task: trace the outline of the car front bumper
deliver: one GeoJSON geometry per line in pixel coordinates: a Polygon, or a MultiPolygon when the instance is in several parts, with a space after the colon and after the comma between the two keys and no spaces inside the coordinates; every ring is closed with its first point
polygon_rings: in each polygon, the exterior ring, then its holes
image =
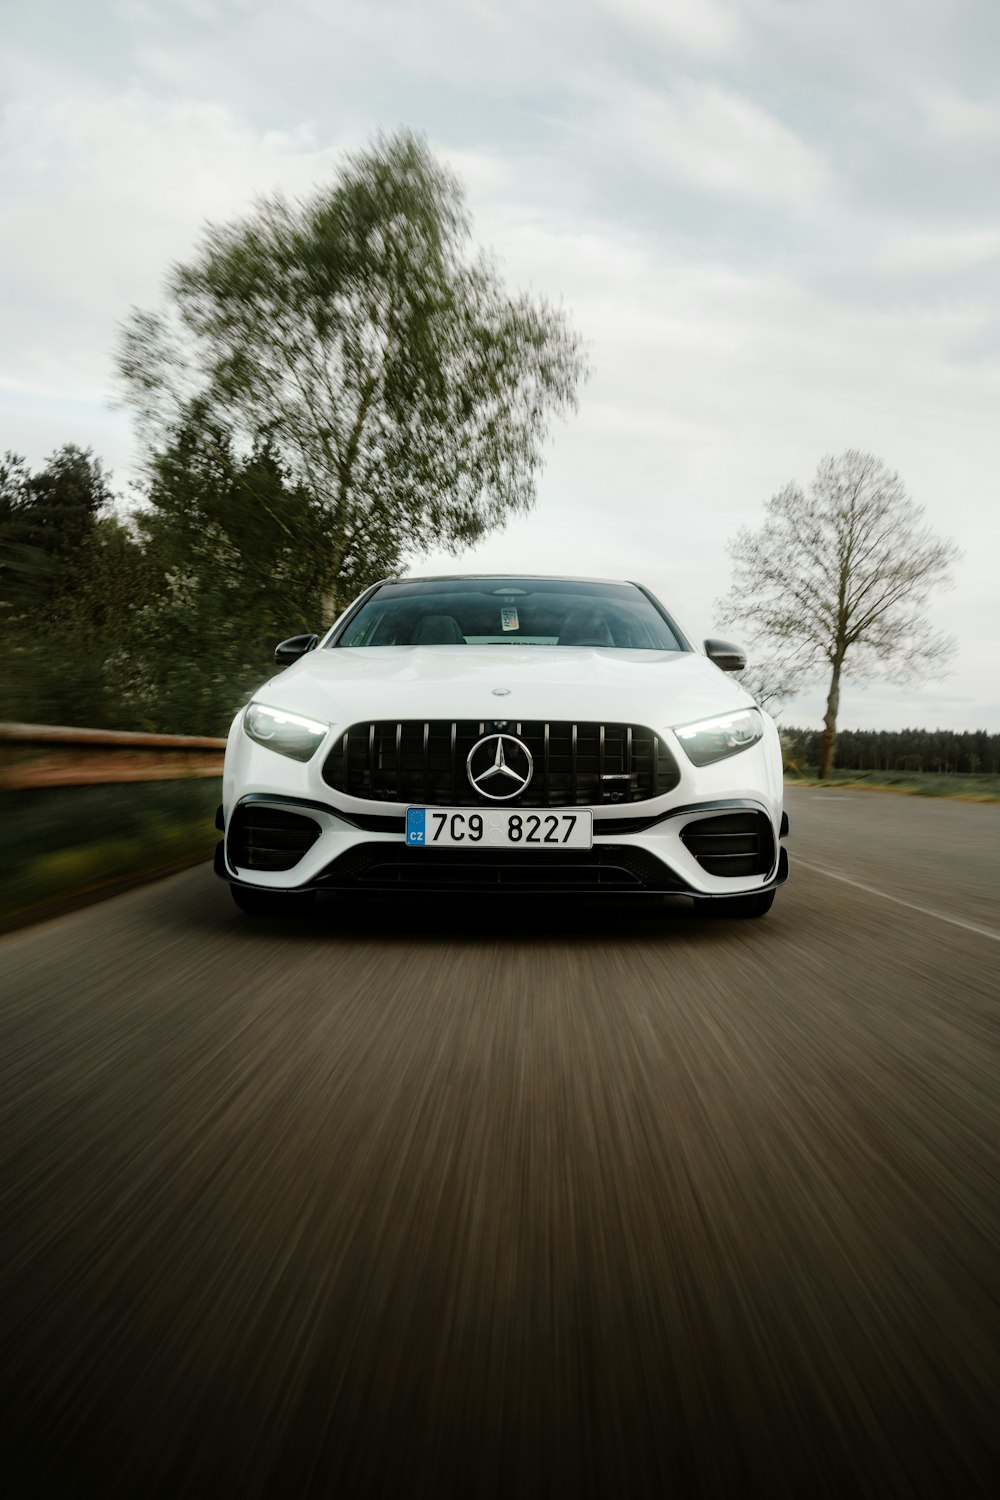
{"type": "Polygon", "coordinates": [[[325,747],[303,765],[251,741],[235,720],[227,749],[220,826],[226,834],[216,854],[216,873],[232,883],[274,892],[424,890],[467,892],[485,888],[526,892],[628,894],[672,892],[705,898],[723,898],[767,891],[787,879],[787,858],[779,843],[783,829],[781,764],[776,734],[739,754],[709,767],[694,768],[678,750],[681,779],[668,793],[650,800],[592,807],[594,835],[592,850],[413,849],[405,844],[405,805],[343,796],[325,783],[321,771],[325,747]],[[291,825],[261,842],[282,844],[289,850],[284,868],[275,867],[274,853],[253,848],[260,823],[291,825]],[[733,858],[730,864],[704,856],[720,830],[735,829],[718,837],[719,850],[746,850],[752,832],[757,860],[733,858]]]}
{"type": "MultiPolygon", "coordinates": [[[[236,810],[244,815],[275,810],[308,818],[323,830],[288,871],[258,870],[245,865],[247,843],[244,837],[235,858],[234,841],[221,840],[216,849],[215,873],[232,883],[288,895],[322,891],[386,893],[433,892],[470,895],[485,889],[516,894],[686,895],[702,898],[723,898],[775,889],[787,879],[788,861],[766,809],[745,798],[677,808],[647,828],[630,834],[602,828],[596,818],[593,848],[572,850],[415,849],[406,845],[401,815],[399,832],[375,832],[350,825],[330,807],[255,793],[241,802],[236,810]],[[756,830],[759,872],[732,877],[708,872],[695,852],[698,826],[714,827],[718,819],[735,819],[756,830]]],[[[729,837],[745,849],[749,835],[743,831],[729,837]]]]}

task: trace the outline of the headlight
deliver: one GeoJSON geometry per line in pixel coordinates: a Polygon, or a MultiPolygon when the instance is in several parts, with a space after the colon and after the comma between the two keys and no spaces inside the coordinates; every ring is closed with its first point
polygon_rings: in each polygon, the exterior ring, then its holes
{"type": "Polygon", "coordinates": [[[311,758],[328,732],[329,725],[294,714],[267,707],[258,703],[251,703],[246,709],[243,722],[244,730],[251,739],[281,754],[303,762],[311,758]]]}
{"type": "Polygon", "coordinates": [[[759,741],[763,734],[763,722],[759,711],[752,708],[674,728],[675,733],[687,755],[694,765],[702,767],[743,751],[759,741]]]}

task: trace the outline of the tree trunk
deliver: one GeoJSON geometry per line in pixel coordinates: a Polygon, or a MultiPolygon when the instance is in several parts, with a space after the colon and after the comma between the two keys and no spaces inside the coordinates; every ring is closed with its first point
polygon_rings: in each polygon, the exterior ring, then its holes
{"type": "Polygon", "coordinates": [[[331,560],[326,582],[321,594],[322,607],[324,612],[325,628],[329,628],[350,600],[344,597],[345,592],[342,576],[344,553],[338,548],[331,560]]]}
{"type": "Polygon", "coordinates": [[[831,774],[836,748],[836,728],[839,705],[840,681],[842,663],[839,659],[834,661],[825,715],[819,772],[820,779],[826,779],[831,774]]]}
{"type": "Polygon", "coordinates": [[[339,580],[336,580],[322,591],[323,629],[329,629],[341,612],[342,607],[340,603],[339,580]]]}

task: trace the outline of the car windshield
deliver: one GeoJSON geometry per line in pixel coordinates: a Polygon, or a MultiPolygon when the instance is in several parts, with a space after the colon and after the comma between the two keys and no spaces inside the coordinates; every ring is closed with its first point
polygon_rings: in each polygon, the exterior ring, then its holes
{"type": "Polygon", "coordinates": [[[672,651],[685,649],[668,621],[642,591],[634,584],[543,579],[494,577],[488,578],[427,580],[384,584],[361,608],[331,645],[341,648],[424,645],[495,645],[533,647],[567,646],[672,651]]]}

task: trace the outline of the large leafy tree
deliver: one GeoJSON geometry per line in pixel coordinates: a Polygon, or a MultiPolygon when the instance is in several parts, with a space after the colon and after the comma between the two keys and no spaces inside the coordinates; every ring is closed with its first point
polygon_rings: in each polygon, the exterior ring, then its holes
{"type": "Polygon", "coordinates": [[[135,312],[123,331],[119,367],[153,451],[163,451],[196,412],[226,428],[245,449],[265,440],[284,466],[291,484],[309,494],[322,516],[321,534],[312,539],[322,571],[324,611],[330,615],[378,568],[435,545],[462,547],[532,506],[549,418],[571,407],[586,362],[563,312],[539,299],[508,295],[491,261],[469,253],[470,225],[459,184],[418,137],[406,132],[379,139],[371,149],[350,157],[335,183],[301,204],[273,196],[236,223],[209,226],[194,258],[169,273],[165,313],[135,312]]]}
{"type": "Polygon", "coordinates": [[[923,509],[909,498],[899,476],[873,454],[852,450],[821,461],[809,490],[790,482],[767,503],[767,521],[758,531],[741,530],[729,548],[734,566],[733,589],[721,607],[723,622],[748,630],[765,659],[778,664],[784,692],[827,673],[828,689],[819,775],[828,776],[834,761],[841,686],[845,671],[860,681],[880,674],[902,682],[939,672],[953,649],[951,641],[935,628],[926,606],[932,590],[947,581],[949,569],[958,554],[952,542],[937,538],[923,522],[923,509]]]}

